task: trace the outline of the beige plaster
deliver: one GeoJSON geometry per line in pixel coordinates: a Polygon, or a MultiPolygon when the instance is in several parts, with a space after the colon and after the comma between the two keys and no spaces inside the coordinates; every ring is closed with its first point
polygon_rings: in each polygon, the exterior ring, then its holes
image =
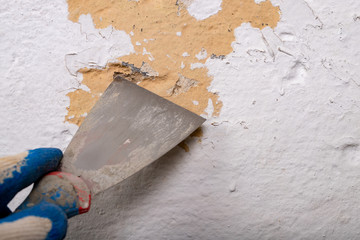
{"type": "MultiPolygon", "coordinates": [[[[275,7],[268,1],[258,4],[251,0],[224,0],[222,4],[222,10],[216,14],[202,21],[198,21],[188,14],[184,4],[166,0],[144,0],[134,1],[122,0],[114,1],[92,0],[68,0],[69,10],[69,19],[77,23],[80,14],[91,14],[96,28],[105,28],[110,25],[119,30],[123,30],[132,35],[132,40],[136,53],[119,58],[119,62],[133,63],[136,68],[149,69],[156,74],[151,77],[142,78],[139,85],[185,108],[198,114],[202,114],[208,105],[208,99],[212,100],[215,116],[219,114],[222,106],[217,94],[208,91],[212,78],[207,75],[206,67],[191,68],[192,63],[204,63],[208,57],[226,55],[232,51],[231,43],[235,40],[233,30],[244,22],[250,22],[253,27],[262,28],[268,26],[275,27],[280,17],[279,7],[275,7]],[[178,88],[179,82],[183,82],[184,77],[194,84],[186,86],[185,90],[171,91],[178,88]],[[205,49],[207,53],[207,58],[201,59],[196,58],[197,54],[205,49]],[[198,101],[197,106],[192,101],[198,101]],[[190,56],[182,56],[186,53],[190,56]]],[[[102,70],[94,69],[84,69],[80,70],[83,74],[83,83],[90,89],[90,93],[80,89],[69,93],[70,103],[65,121],[79,125],[101,94],[110,83],[114,72],[118,72],[129,75],[131,70],[118,64],[111,64],[102,70]]]]}

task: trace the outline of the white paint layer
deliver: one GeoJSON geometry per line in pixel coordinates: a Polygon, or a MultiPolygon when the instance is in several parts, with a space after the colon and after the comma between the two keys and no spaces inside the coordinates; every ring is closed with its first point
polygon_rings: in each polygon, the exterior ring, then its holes
{"type": "Polygon", "coordinates": [[[206,0],[195,0],[191,2],[187,8],[189,14],[198,20],[203,20],[215,14],[219,11],[221,10],[221,8],[222,0],[210,0],[212,1],[206,0]]]}
{"type": "Polygon", "coordinates": [[[175,149],[161,160],[122,184],[117,186],[95,199],[95,210],[89,215],[73,221],[71,239],[75,239],[83,234],[89,236],[129,239],[340,239],[357,239],[359,233],[358,226],[360,212],[356,206],[360,205],[359,191],[360,177],[360,124],[359,49],[356,43],[360,37],[358,22],[353,17],[360,6],[358,1],[305,1],[292,0],[279,2],[282,12],[282,19],[275,31],[268,28],[261,31],[244,24],[235,30],[236,41],[232,45],[235,51],[224,59],[208,59],[206,65],[214,79],[210,90],[219,93],[224,105],[220,117],[208,119],[204,127],[204,136],[201,143],[189,139],[190,152],[186,153],[180,149],[175,149]],[[86,222],[96,218],[97,230],[91,230],[86,222]]]}
{"type": "Polygon", "coordinates": [[[91,17],[88,13],[88,15],[80,15],[79,22],[81,26],[81,31],[86,37],[86,41],[88,48],[82,51],[68,54],[65,57],[66,66],[70,73],[75,76],[78,74],[78,70],[82,68],[103,68],[110,62],[116,62],[118,57],[127,55],[134,51],[131,42],[130,36],[123,31],[114,30],[112,26],[110,26],[104,29],[96,30],[91,17]]]}
{"type": "Polygon", "coordinates": [[[75,125],[64,123],[64,118],[67,112],[66,107],[70,104],[66,93],[81,87],[82,76],[76,73],[78,69],[84,67],[93,67],[100,68],[105,66],[107,62],[114,61],[117,57],[128,54],[133,50],[129,37],[122,31],[117,31],[111,28],[100,30],[94,28],[90,15],[80,16],[80,24],[68,20],[67,4],[65,0],[45,1],[39,0],[12,2],[2,1],[0,14],[1,22],[0,34],[1,38],[0,80],[0,111],[4,117],[0,117],[0,156],[13,154],[37,147],[58,147],[64,150],[77,128],[75,125]]]}
{"type": "MultiPolygon", "coordinates": [[[[110,27],[100,30],[95,29],[90,15],[80,16],[80,24],[68,20],[67,4],[65,0],[46,1],[38,0],[33,1],[27,0],[19,2],[11,2],[1,1],[0,14],[1,23],[0,34],[1,41],[0,48],[1,55],[0,60],[0,111],[2,115],[0,119],[0,156],[11,155],[30,149],[41,147],[57,147],[64,150],[77,129],[76,125],[64,123],[65,116],[67,112],[66,108],[69,104],[69,100],[66,94],[70,91],[80,88],[87,90],[81,83],[82,76],[76,71],[83,67],[101,68],[118,57],[128,54],[133,51],[133,47],[128,36],[122,31],[117,31],[110,27]]],[[[14,209],[25,197],[32,188],[28,188],[12,202],[10,207],[14,209]]]]}
{"type": "MultiPolygon", "coordinates": [[[[357,239],[359,235],[360,206],[360,83],[359,17],[360,2],[355,0],[338,1],[334,0],[290,0],[286,1],[272,0],[281,8],[282,18],[276,29],[266,28],[260,31],[246,24],[237,27],[232,45],[234,51],[222,60],[208,58],[205,65],[214,79],[209,90],[218,93],[223,104],[221,116],[208,119],[203,128],[204,134],[201,143],[190,137],[186,142],[190,148],[190,153],[177,147],[158,161],[122,183],[95,197],[90,212],[70,220],[68,239],[250,239],[357,239]]],[[[0,14],[4,26],[0,29],[3,40],[1,64],[1,111],[5,117],[1,118],[0,132],[3,137],[0,141],[2,154],[19,152],[26,148],[45,146],[66,146],[76,128],[63,122],[68,100],[65,96],[69,89],[77,87],[80,80],[67,71],[64,59],[67,53],[80,52],[95,45],[80,32],[80,25],[67,21],[66,1],[25,1],[2,2],[0,14]]],[[[127,37],[120,35],[117,41],[131,52],[127,37]]],[[[210,1],[206,1],[197,7],[205,16],[210,1]]]]}

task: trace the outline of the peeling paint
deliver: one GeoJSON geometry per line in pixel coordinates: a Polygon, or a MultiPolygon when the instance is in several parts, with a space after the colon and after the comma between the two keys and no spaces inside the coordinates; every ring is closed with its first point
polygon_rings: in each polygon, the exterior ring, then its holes
{"type": "MultiPolygon", "coordinates": [[[[185,108],[198,114],[203,114],[208,106],[209,99],[211,100],[214,116],[219,115],[222,105],[217,94],[207,90],[213,80],[208,74],[207,68],[192,68],[206,62],[208,56],[223,56],[232,52],[231,44],[235,39],[233,29],[248,21],[253,27],[262,29],[267,26],[274,28],[280,18],[279,8],[273,6],[269,0],[258,5],[252,0],[233,1],[229,0],[222,1],[220,9],[205,18],[199,17],[194,18],[191,14],[191,6],[196,6],[196,1],[174,1],[158,0],[153,2],[147,1],[131,1],[123,0],[119,1],[83,0],[68,0],[69,10],[69,19],[76,23],[83,14],[91,14],[96,28],[106,29],[110,26],[130,34],[135,53],[119,58],[120,63],[130,63],[137,68],[145,67],[151,70],[153,78],[135,77],[141,86],[185,108]],[[179,76],[196,81],[197,85],[175,94],[168,90],[176,87],[179,76]],[[191,102],[196,98],[198,105],[191,102]]],[[[130,76],[129,70],[118,65],[109,64],[102,70],[82,69],[83,79],[82,84],[87,86],[91,90],[87,92],[80,89],[69,93],[70,104],[66,121],[79,125],[83,119],[82,115],[90,110],[100,95],[110,83],[114,72],[130,76]]]]}
{"type": "MultiPolygon", "coordinates": [[[[234,50],[229,54],[208,52],[204,69],[213,79],[207,91],[218,92],[223,105],[220,116],[208,118],[203,127],[204,135],[198,144],[199,138],[188,138],[186,142],[191,149],[189,153],[178,147],[152,165],[112,189],[96,196],[90,212],[69,220],[67,239],[234,239],[359,239],[360,206],[360,111],[359,46],[360,0],[339,1],[335,0],[270,0],[281,8],[281,19],[276,28],[255,29],[247,23],[233,29],[236,39],[231,45],[234,50]]],[[[92,88],[81,85],[82,73],[73,76],[66,69],[64,59],[65,54],[80,53],[89,48],[97,49],[115,43],[131,50],[136,31],[125,32],[132,44],[124,36],[108,41],[99,35],[99,40],[93,40],[94,35],[77,23],[68,20],[68,6],[64,0],[45,1],[39,0],[2,1],[2,56],[0,60],[1,84],[1,131],[0,149],[3,156],[20,152],[33,147],[54,146],[65,149],[77,129],[77,125],[63,121],[69,101],[65,94],[77,87],[89,92],[92,88]]],[[[150,77],[145,82],[158,81],[155,77],[143,75],[142,63],[136,66],[130,61],[120,60],[128,66],[110,64],[88,74],[102,74],[112,68],[108,75],[110,81],[114,71],[122,71],[139,79],[150,77]]],[[[200,49],[185,48],[180,54],[187,52],[193,55],[180,58],[187,68],[197,61],[192,53],[198,54],[200,49]],[[188,57],[194,61],[185,62],[188,57]]],[[[155,43],[147,37],[147,42],[137,41],[156,57],[147,45],[155,43]]],[[[109,30],[99,28],[101,35],[111,38],[109,30]]],[[[189,95],[191,104],[196,105],[199,97],[189,95]]],[[[100,66],[99,60],[91,66],[84,57],[85,67],[100,66]]],[[[161,58],[156,58],[150,67],[161,76],[161,72],[152,65],[161,58]]],[[[202,22],[216,17],[225,9],[222,5],[222,10],[202,22]]],[[[182,30],[182,36],[175,36],[181,40],[187,33],[182,30]]],[[[167,52],[172,59],[176,60],[171,52],[167,52]]],[[[177,70],[173,84],[178,80],[177,70]]]]}
{"type": "Polygon", "coordinates": [[[180,94],[185,93],[191,89],[189,88],[195,87],[198,85],[198,81],[184,77],[183,75],[179,74],[179,78],[176,82],[175,85],[168,90],[168,94],[171,96],[175,95],[175,96],[180,94]]]}

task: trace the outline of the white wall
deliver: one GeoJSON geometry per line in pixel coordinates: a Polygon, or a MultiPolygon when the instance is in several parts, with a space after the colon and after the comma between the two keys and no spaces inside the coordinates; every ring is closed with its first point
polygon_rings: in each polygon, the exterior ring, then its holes
{"type": "MultiPolygon", "coordinates": [[[[177,148],[158,161],[129,179],[94,198],[91,212],[70,220],[69,239],[299,239],[358,239],[360,232],[360,68],[359,26],[360,22],[360,2],[355,0],[338,1],[334,0],[274,0],[272,4],[281,6],[282,18],[275,30],[267,28],[261,31],[244,24],[235,30],[236,41],[232,43],[234,51],[223,60],[211,58],[205,63],[214,79],[210,90],[218,92],[224,105],[219,117],[209,117],[203,128],[204,134],[201,143],[195,139],[189,139],[190,152],[177,148]]],[[[67,6],[64,0],[48,1],[42,0],[2,1],[0,5],[1,26],[0,31],[0,113],[0,155],[6,155],[41,146],[53,146],[65,149],[77,127],[63,122],[69,102],[65,95],[72,89],[80,87],[81,76],[72,75],[68,67],[78,67],[65,62],[65,55],[99,47],[104,50],[96,59],[98,68],[115,58],[131,52],[132,48],[127,35],[120,32],[114,40],[87,38],[85,33],[95,31],[84,15],[82,25],[67,20],[67,6]],[[125,51],[110,55],[107,49],[116,43],[125,51]]],[[[91,53],[83,60],[90,62],[91,53]]]]}

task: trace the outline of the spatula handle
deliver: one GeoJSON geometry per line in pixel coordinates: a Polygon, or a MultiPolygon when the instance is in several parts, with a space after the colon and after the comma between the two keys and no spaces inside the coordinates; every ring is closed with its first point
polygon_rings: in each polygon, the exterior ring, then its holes
{"type": "Polygon", "coordinates": [[[34,206],[40,203],[45,202],[57,205],[65,212],[68,218],[72,217],[76,215],[88,212],[90,208],[91,200],[91,194],[90,190],[86,184],[81,178],[76,176],[69,173],[61,172],[51,172],[40,179],[34,186],[33,190],[24,202],[20,206],[16,211],[20,211],[34,206]]]}
{"type": "Polygon", "coordinates": [[[59,240],[65,238],[67,227],[67,218],[89,211],[91,197],[89,189],[82,179],[68,173],[60,172],[51,172],[57,168],[63,156],[60,149],[52,148],[39,148],[16,155],[0,158],[0,238],[9,240],[28,239],[38,239],[59,240]],[[7,206],[8,202],[14,197],[16,193],[35,181],[35,186],[32,192],[23,204],[19,207],[15,213],[11,213],[7,206]],[[49,172],[51,173],[41,177],[49,172]]]}

